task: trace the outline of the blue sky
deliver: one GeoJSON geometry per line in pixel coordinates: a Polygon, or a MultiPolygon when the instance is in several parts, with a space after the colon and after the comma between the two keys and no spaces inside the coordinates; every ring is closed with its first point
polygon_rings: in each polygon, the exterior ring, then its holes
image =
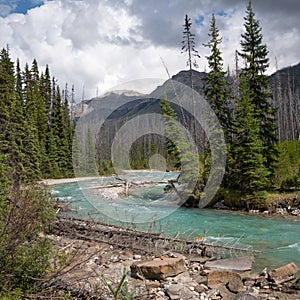
{"type": "Polygon", "coordinates": [[[3,18],[4,17],[12,13],[17,13],[26,14],[28,10],[39,6],[43,4],[45,2],[42,0],[0,0],[0,7],[1,11],[0,14],[3,18]]]}
{"type": "MultiPolygon", "coordinates": [[[[95,96],[98,87],[100,94],[119,84],[142,78],[168,78],[161,60],[162,57],[171,76],[186,68],[186,58],[181,52],[181,45],[184,20],[186,14],[191,18],[196,47],[201,57],[197,62],[199,66],[198,71],[208,70],[206,57],[209,50],[203,46],[207,41],[212,12],[216,15],[216,22],[224,41],[221,45],[225,71],[228,67],[235,69],[234,59],[236,50],[240,50],[240,44],[245,12],[248,0],[97,0],[0,0],[0,49],[9,45],[12,60],[20,59],[21,65],[37,60],[42,71],[48,63],[52,75],[56,77],[63,86],[67,81],[69,85],[74,84],[78,91],[77,95],[81,99],[83,84],[87,98],[95,96]]],[[[262,28],[263,42],[268,46],[270,63],[269,74],[275,71],[275,57],[280,68],[300,63],[300,20],[299,16],[300,0],[252,0],[253,8],[262,28]]]]}

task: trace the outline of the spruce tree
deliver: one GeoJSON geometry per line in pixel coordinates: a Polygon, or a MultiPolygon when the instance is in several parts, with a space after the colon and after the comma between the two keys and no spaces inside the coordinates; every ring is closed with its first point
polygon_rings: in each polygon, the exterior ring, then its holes
{"type": "MultiPolygon", "coordinates": [[[[232,155],[231,150],[233,127],[233,120],[229,105],[230,97],[229,84],[225,79],[226,72],[223,71],[223,63],[222,54],[219,47],[222,41],[222,36],[221,38],[216,23],[216,19],[214,15],[212,15],[210,30],[208,35],[210,38],[209,42],[203,45],[211,50],[210,55],[206,56],[210,70],[207,77],[204,78],[204,94],[208,102],[215,113],[219,121],[224,133],[225,139],[227,145],[218,145],[221,146],[219,150],[221,154],[225,155],[226,147],[227,149],[227,158],[232,162],[232,155]]],[[[211,155],[209,151],[205,151],[204,156],[204,181],[206,181],[211,167],[211,155]]],[[[215,130],[212,131],[211,138],[218,137],[219,133],[215,130]]],[[[228,185],[229,176],[227,176],[225,178],[224,184],[228,185]]],[[[230,173],[230,165],[227,163],[227,175],[230,173]]],[[[210,124],[210,128],[214,128],[214,124],[210,124]]]]}
{"type": "Polygon", "coordinates": [[[15,100],[15,84],[14,69],[14,65],[10,58],[8,49],[2,48],[0,55],[0,147],[0,151],[5,154],[7,151],[8,144],[7,141],[7,132],[8,126],[10,119],[10,115],[12,114],[11,109],[11,105],[15,100]]]}
{"type": "Polygon", "coordinates": [[[189,68],[190,80],[190,84],[193,89],[192,71],[193,67],[198,68],[198,65],[196,59],[201,57],[200,56],[195,46],[195,36],[196,35],[191,32],[191,25],[192,27],[191,19],[186,14],[185,18],[183,36],[181,53],[187,52],[188,56],[187,61],[187,63],[186,63],[189,68]]]}
{"type": "Polygon", "coordinates": [[[262,31],[258,20],[256,20],[251,1],[249,1],[246,12],[244,27],[245,27],[245,31],[242,35],[241,46],[242,50],[239,54],[243,59],[245,63],[245,66],[242,70],[243,75],[246,79],[247,83],[252,94],[252,99],[251,101],[255,110],[255,116],[259,121],[259,137],[263,145],[263,155],[265,158],[265,166],[270,171],[270,175],[274,173],[274,165],[278,154],[275,147],[277,141],[275,123],[275,116],[276,112],[271,103],[271,94],[268,90],[269,82],[269,78],[265,73],[269,65],[268,53],[267,46],[262,42],[263,38],[262,31]]]}
{"type": "MultiPolygon", "coordinates": [[[[196,35],[191,32],[191,19],[186,14],[185,19],[184,27],[181,54],[187,52],[188,56],[187,61],[186,63],[189,68],[190,84],[191,89],[192,87],[192,96],[193,110],[193,114],[195,117],[195,107],[193,73],[193,67],[198,68],[197,60],[195,59],[200,58],[198,51],[195,47],[195,36],[196,35]]],[[[196,143],[199,145],[200,141],[198,141],[197,132],[197,127],[196,120],[194,117],[193,121],[193,136],[196,143]]]]}
{"type": "Polygon", "coordinates": [[[211,52],[209,56],[206,56],[210,70],[207,77],[203,79],[205,83],[204,88],[204,94],[209,102],[217,117],[224,131],[224,134],[228,143],[230,143],[232,138],[232,125],[233,123],[232,116],[229,105],[230,96],[229,85],[225,78],[226,72],[223,71],[223,61],[219,47],[222,41],[222,39],[219,34],[219,31],[216,25],[216,20],[213,14],[211,22],[210,33],[208,34],[211,39],[208,43],[204,44],[204,46],[209,48],[211,52]]]}
{"type": "Polygon", "coordinates": [[[258,193],[265,190],[269,187],[269,176],[270,172],[266,166],[266,159],[264,156],[264,146],[260,136],[260,122],[256,115],[256,108],[252,100],[254,96],[254,92],[249,88],[247,75],[243,74],[240,77],[240,97],[237,102],[236,111],[236,122],[235,127],[236,137],[234,149],[235,161],[235,166],[234,179],[237,189],[241,191],[246,202],[246,206],[249,208],[253,205],[253,201],[257,200],[258,193]]]}

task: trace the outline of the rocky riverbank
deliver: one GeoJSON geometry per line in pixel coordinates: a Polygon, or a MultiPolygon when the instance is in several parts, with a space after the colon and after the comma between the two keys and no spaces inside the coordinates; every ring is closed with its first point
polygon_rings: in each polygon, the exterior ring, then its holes
{"type": "MultiPolygon", "coordinates": [[[[300,192],[287,193],[283,193],[273,194],[268,195],[268,200],[269,204],[267,208],[263,210],[248,210],[250,211],[243,210],[243,212],[252,214],[271,215],[275,215],[285,217],[300,217],[300,192]]],[[[226,206],[224,200],[218,202],[212,207],[215,209],[228,210],[232,211],[233,210],[238,210],[233,207],[226,206]]]]}
{"type": "Polygon", "coordinates": [[[57,255],[53,260],[52,273],[49,277],[45,289],[45,293],[54,297],[63,297],[68,295],[69,299],[113,299],[113,291],[117,291],[118,286],[121,286],[120,291],[127,295],[127,299],[155,299],[159,300],[178,299],[201,299],[212,300],[225,299],[248,300],[263,299],[269,300],[280,299],[300,299],[300,280],[295,278],[298,268],[293,262],[275,270],[264,270],[259,274],[252,273],[251,268],[253,260],[252,254],[244,249],[223,249],[206,244],[201,240],[187,241],[176,239],[164,238],[159,235],[84,221],[60,219],[54,224],[53,233],[49,237],[53,242],[57,250],[57,255]],[[233,254],[231,258],[221,259],[220,253],[226,250],[233,254]],[[135,294],[130,298],[131,293],[135,294]]]}

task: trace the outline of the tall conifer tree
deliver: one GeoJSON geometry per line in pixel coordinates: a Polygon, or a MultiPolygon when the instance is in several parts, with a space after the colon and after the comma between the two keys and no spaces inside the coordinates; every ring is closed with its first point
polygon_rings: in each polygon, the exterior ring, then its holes
{"type": "Polygon", "coordinates": [[[274,145],[277,143],[275,123],[275,116],[276,112],[272,106],[270,99],[272,94],[268,91],[269,79],[265,73],[269,65],[268,53],[267,46],[262,42],[263,36],[261,32],[262,30],[258,20],[256,20],[251,1],[249,1],[246,12],[244,27],[245,27],[245,31],[242,35],[241,45],[242,49],[239,54],[243,59],[245,63],[245,66],[242,70],[243,76],[245,76],[249,89],[252,94],[252,100],[251,100],[255,110],[255,116],[259,121],[259,137],[263,145],[263,156],[266,158],[265,165],[272,175],[274,171],[274,163],[276,162],[277,152],[274,145]]]}
{"type": "Polygon", "coordinates": [[[211,51],[210,55],[206,56],[210,70],[207,77],[204,78],[205,83],[204,90],[204,94],[209,102],[217,117],[224,131],[224,133],[227,142],[230,142],[232,137],[232,123],[233,125],[232,115],[230,111],[229,102],[231,95],[230,96],[229,85],[225,78],[226,72],[223,71],[223,63],[222,54],[219,47],[222,41],[222,39],[219,34],[219,31],[216,25],[216,20],[213,14],[211,22],[210,33],[208,34],[211,39],[208,43],[204,44],[204,46],[209,48],[211,51]]]}
{"type": "Polygon", "coordinates": [[[256,115],[256,108],[252,100],[254,96],[254,92],[250,89],[247,76],[243,73],[240,77],[240,97],[237,102],[236,111],[236,122],[235,127],[236,137],[234,150],[235,158],[235,167],[234,178],[235,187],[241,191],[245,200],[247,200],[245,204],[249,209],[257,197],[258,193],[265,190],[269,187],[269,172],[266,166],[266,159],[264,156],[264,148],[263,143],[260,137],[260,122],[256,115]]]}

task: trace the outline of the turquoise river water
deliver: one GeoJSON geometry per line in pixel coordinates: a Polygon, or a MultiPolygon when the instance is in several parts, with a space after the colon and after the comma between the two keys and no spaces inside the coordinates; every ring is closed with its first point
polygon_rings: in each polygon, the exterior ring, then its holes
{"type": "MultiPolygon", "coordinates": [[[[300,218],[284,218],[273,216],[250,215],[242,212],[232,212],[208,209],[179,208],[165,204],[161,204],[165,196],[163,189],[165,184],[140,188],[131,188],[129,197],[116,198],[113,193],[110,200],[110,194],[97,194],[95,187],[105,184],[120,182],[116,179],[107,177],[81,182],[56,185],[52,187],[52,196],[59,197],[61,201],[70,202],[72,211],[67,213],[78,218],[88,218],[117,225],[128,226],[133,226],[140,229],[161,232],[167,236],[173,236],[177,234],[184,238],[190,238],[205,236],[208,242],[238,247],[249,248],[262,252],[255,254],[254,270],[258,271],[265,267],[274,268],[293,261],[300,267],[300,218]],[[142,220],[153,220],[148,222],[142,222],[142,220]],[[124,223],[125,215],[128,221],[124,223]]],[[[161,181],[177,177],[175,173],[151,172],[131,172],[130,181],[146,180],[161,181]]]]}

